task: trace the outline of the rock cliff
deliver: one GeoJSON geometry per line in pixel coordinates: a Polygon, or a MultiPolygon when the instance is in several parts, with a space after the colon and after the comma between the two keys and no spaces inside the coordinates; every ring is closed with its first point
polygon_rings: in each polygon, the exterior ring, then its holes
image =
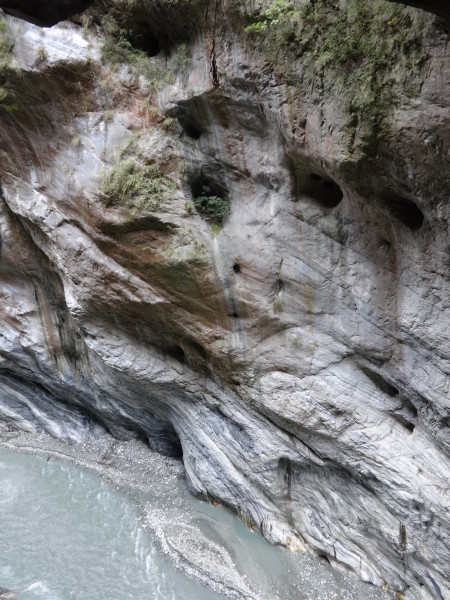
{"type": "MultiPolygon", "coordinates": [[[[192,493],[229,505],[271,542],[314,551],[337,565],[354,570],[362,579],[412,598],[446,598],[450,593],[448,566],[450,561],[449,240],[450,64],[445,26],[430,14],[389,2],[279,3],[275,14],[265,1],[103,2],[48,30],[7,16],[0,23],[0,155],[1,189],[0,418],[4,427],[46,431],[78,442],[107,430],[119,438],[143,437],[155,451],[182,457],[192,493]]],[[[24,16],[19,2],[2,5],[24,16]]]]}

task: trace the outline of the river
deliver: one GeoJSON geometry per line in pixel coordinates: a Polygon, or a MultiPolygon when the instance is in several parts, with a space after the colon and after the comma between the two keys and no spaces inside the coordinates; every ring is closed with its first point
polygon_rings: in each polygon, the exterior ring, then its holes
{"type": "Polygon", "coordinates": [[[69,445],[44,436],[14,434],[3,437],[0,452],[0,586],[15,591],[19,600],[172,600],[212,600],[229,597],[263,600],[373,600],[391,597],[384,592],[359,581],[353,576],[334,570],[325,560],[271,546],[259,534],[249,531],[231,512],[193,498],[186,489],[181,462],[152,453],[142,442],[119,442],[109,439],[83,445],[69,445]]]}

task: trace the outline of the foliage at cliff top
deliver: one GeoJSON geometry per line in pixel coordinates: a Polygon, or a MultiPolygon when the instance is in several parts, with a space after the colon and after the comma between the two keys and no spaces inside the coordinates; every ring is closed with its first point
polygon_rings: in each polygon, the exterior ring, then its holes
{"type": "Polygon", "coordinates": [[[299,60],[305,77],[310,77],[322,89],[338,86],[344,101],[349,104],[350,112],[356,114],[372,135],[399,100],[398,87],[408,94],[407,84],[414,86],[427,56],[425,48],[431,17],[423,13],[383,0],[348,0],[341,2],[330,0],[262,0],[263,7],[255,21],[246,27],[246,31],[260,41],[268,58],[279,65],[299,60]]]}

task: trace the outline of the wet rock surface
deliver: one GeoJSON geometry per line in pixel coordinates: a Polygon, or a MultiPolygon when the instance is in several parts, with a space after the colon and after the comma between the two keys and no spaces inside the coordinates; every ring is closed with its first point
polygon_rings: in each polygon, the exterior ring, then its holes
{"type": "MultiPolygon", "coordinates": [[[[390,106],[382,139],[377,139],[376,150],[368,142],[367,124],[351,114],[348,94],[322,77],[323,89],[308,82],[301,60],[293,63],[290,79],[272,64],[241,28],[242,9],[227,1],[215,22],[199,21],[199,31],[189,33],[188,46],[168,44],[150,59],[157,87],[122,64],[114,68],[101,61],[102,33],[67,22],[46,31],[8,18],[14,41],[10,66],[22,75],[11,83],[20,101],[17,110],[0,110],[0,153],[3,197],[0,210],[1,249],[0,416],[4,428],[42,431],[79,443],[109,433],[121,439],[146,438],[152,448],[169,456],[182,456],[190,489],[197,495],[223,502],[272,541],[296,549],[308,548],[357,573],[364,580],[416,598],[445,598],[450,592],[447,570],[450,558],[449,518],[449,285],[448,240],[450,68],[445,36],[424,16],[427,58],[406,83],[399,73],[392,85],[399,101],[390,106]],[[222,229],[197,212],[194,199],[203,194],[231,202],[231,213],[223,218],[222,229]]],[[[146,1],[140,9],[159,44],[158,4],[146,1]]]]}

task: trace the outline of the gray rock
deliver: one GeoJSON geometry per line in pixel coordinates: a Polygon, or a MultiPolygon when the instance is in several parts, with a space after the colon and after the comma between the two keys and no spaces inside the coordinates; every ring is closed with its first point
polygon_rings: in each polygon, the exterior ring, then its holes
{"type": "MultiPolygon", "coordinates": [[[[428,32],[426,65],[405,83],[398,71],[393,86],[401,101],[390,106],[388,126],[375,153],[369,154],[366,128],[351,115],[349,94],[325,74],[320,89],[309,81],[301,61],[292,65],[291,80],[272,67],[239,25],[243,17],[233,3],[226,3],[228,17],[220,16],[216,42],[220,87],[211,80],[210,29],[192,37],[182,70],[175,50],[167,62],[173,73],[153,96],[153,114],[142,99],[150,89],[125,66],[113,71],[99,63],[101,39],[66,23],[46,32],[11,20],[16,35],[13,62],[22,72],[22,110],[0,114],[0,152],[4,197],[0,211],[1,238],[0,419],[7,426],[79,441],[102,436],[106,430],[122,440],[141,436],[160,452],[182,455],[191,492],[229,505],[272,542],[325,555],[334,565],[352,569],[364,580],[415,598],[444,598],[449,595],[450,525],[449,281],[448,242],[450,62],[429,17],[419,16],[428,32]],[[140,166],[157,165],[160,194],[146,205],[106,192],[105,174],[127,168],[127,159],[140,166]],[[231,211],[219,232],[197,213],[192,199],[206,188],[231,198],[231,211]],[[41,45],[47,52],[45,68],[38,60],[41,45]]],[[[142,4],[150,21],[155,15],[155,3],[142,4]]],[[[165,70],[166,57],[156,56],[151,63],[165,70]]]]}
{"type": "Polygon", "coordinates": [[[17,595],[13,592],[3,588],[0,588],[0,598],[3,600],[17,600],[17,595]]]}

